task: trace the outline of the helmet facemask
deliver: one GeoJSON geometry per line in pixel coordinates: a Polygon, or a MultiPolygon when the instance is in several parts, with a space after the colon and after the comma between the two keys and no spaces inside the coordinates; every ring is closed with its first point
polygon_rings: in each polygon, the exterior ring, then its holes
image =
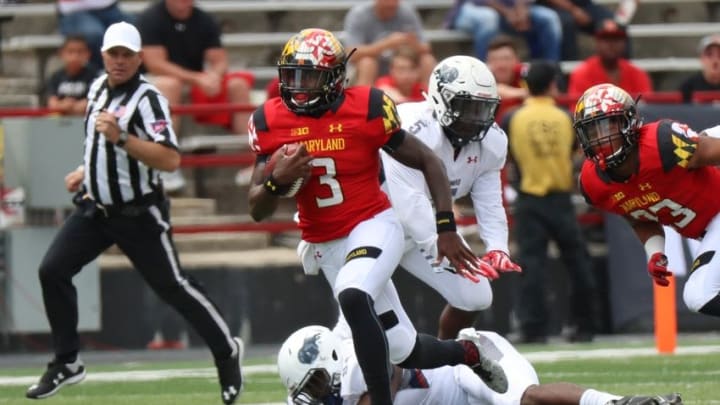
{"type": "Polygon", "coordinates": [[[292,392],[291,397],[294,404],[303,405],[317,405],[329,403],[333,403],[331,398],[339,396],[341,378],[340,373],[334,373],[331,376],[325,368],[315,368],[308,371],[304,378],[292,392]]]}
{"type": "Polygon", "coordinates": [[[440,118],[440,122],[453,147],[462,147],[473,141],[481,141],[485,136],[488,130],[494,122],[496,109],[499,103],[499,99],[493,99],[478,97],[473,97],[469,95],[460,93],[455,95],[449,94],[450,98],[446,98],[446,92],[442,92],[443,100],[447,106],[444,116],[440,118]]]}
{"type": "Polygon", "coordinates": [[[280,94],[282,99],[286,106],[292,111],[299,114],[312,114],[327,108],[335,101],[342,91],[345,79],[345,65],[331,69],[299,65],[279,66],[280,94]]]}
{"type": "Polygon", "coordinates": [[[625,161],[637,143],[636,119],[629,117],[625,114],[616,114],[614,115],[607,115],[597,118],[580,121],[575,124],[576,133],[586,156],[594,161],[604,170],[618,167],[625,161]]]}

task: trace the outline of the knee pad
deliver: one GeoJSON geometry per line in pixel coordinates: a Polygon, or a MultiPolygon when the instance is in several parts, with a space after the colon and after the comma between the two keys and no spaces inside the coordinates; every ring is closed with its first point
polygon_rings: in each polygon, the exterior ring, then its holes
{"type": "Polygon", "coordinates": [[[698,311],[703,314],[713,316],[720,317],[720,295],[716,295],[702,306],[698,311]]]}
{"type": "Polygon", "coordinates": [[[369,310],[374,311],[373,307],[374,303],[373,299],[368,293],[356,288],[349,288],[342,291],[338,294],[338,301],[343,314],[351,325],[359,313],[365,313],[369,310]]]}
{"type": "Polygon", "coordinates": [[[399,322],[395,314],[392,310],[380,315],[380,319],[384,329],[388,344],[389,358],[392,364],[398,364],[405,360],[411,353],[415,345],[417,337],[417,333],[412,325],[406,325],[402,322],[399,322]],[[387,321],[394,318],[394,322],[387,321]]]}

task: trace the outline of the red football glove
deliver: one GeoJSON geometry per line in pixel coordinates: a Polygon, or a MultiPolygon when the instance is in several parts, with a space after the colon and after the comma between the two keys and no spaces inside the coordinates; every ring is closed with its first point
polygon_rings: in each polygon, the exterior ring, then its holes
{"type": "Polygon", "coordinates": [[[670,281],[666,277],[672,276],[672,272],[667,269],[668,261],[667,257],[661,252],[655,252],[650,258],[648,264],[648,271],[653,280],[657,285],[665,287],[669,285],[670,281]]]}
{"type": "Polygon", "coordinates": [[[498,271],[505,272],[513,271],[517,272],[521,272],[522,268],[511,260],[507,253],[499,250],[491,250],[482,257],[482,261],[483,261],[489,264],[498,271]]]}

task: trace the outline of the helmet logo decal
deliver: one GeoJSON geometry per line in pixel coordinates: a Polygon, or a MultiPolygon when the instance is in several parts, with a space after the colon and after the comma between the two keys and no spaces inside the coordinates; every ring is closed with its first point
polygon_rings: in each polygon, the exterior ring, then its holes
{"type": "Polygon", "coordinates": [[[437,72],[438,76],[438,84],[440,85],[453,82],[457,79],[459,75],[459,71],[456,67],[445,64],[441,66],[437,72]]]}
{"type": "Polygon", "coordinates": [[[614,86],[604,86],[598,88],[589,94],[584,99],[583,107],[587,109],[586,114],[594,115],[600,113],[605,113],[618,111],[623,109],[624,105],[623,94],[617,91],[618,88],[614,86]]]}
{"type": "Polygon", "coordinates": [[[319,347],[318,342],[320,338],[320,333],[316,333],[313,335],[308,337],[304,340],[303,345],[300,349],[298,353],[298,360],[303,364],[312,364],[317,358],[319,354],[319,347]]]}
{"type": "Polygon", "coordinates": [[[322,67],[330,67],[337,63],[336,59],[339,51],[339,47],[334,37],[327,35],[325,31],[316,30],[308,34],[303,41],[297,44],[296,57],[299,61],[309,61],[311,64],[322,67]]]}

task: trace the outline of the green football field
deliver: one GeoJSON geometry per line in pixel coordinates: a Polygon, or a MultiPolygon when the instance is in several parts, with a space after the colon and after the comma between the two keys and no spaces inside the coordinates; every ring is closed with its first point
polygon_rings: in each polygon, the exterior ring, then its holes
{"type": "MultiPolygon", "coordinates": [[[[576,345],[520,346],[521,350],[535,366],[542,382],[566,381],[619,394],[682,392],[685,404],[720,404],[720,338],[698,340],[690,338],[681,341],[675,355],[655,355],[651,340],[576,345]]],[[[115,405],[126,404],[139,405],[221,404],[215,372],[208,361],[199,362],[125,363],[120,361],[114,364],[88,364],[88,378],[83,383],[62,389],[58,395],[42,401],[50,405],[70,404],[115,405]]],[[[240,404],[282,403],[284,396],[283,389],[275,372],[274,357],[248,358],[245,363],[245,389],[240,404]]],[[[24,389],[37,378],[38,368],[0,368],[0,404],[27,404],[31,401],[24,398],[24,389]]]]}

